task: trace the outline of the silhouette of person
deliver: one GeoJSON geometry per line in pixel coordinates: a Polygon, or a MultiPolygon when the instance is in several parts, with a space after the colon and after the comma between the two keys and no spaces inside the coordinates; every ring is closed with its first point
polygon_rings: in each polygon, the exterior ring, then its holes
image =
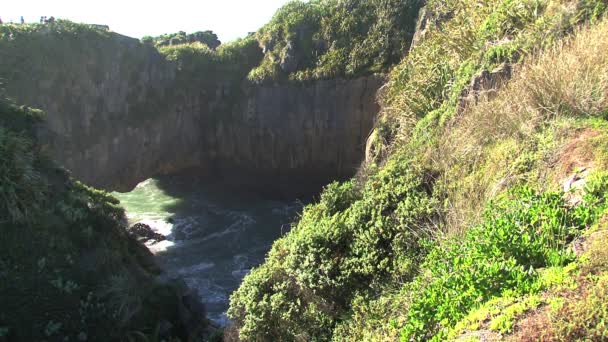
{"type": "Polygon", "coordinates": [[[21,16],[20,20],[21,24],[25,24],[25,21],[23,16],[21,16]]]}
{"type": "Polygon", "coordinates": [[[43,24],[43,18],[45,17],[41,16],[40,19],[40,24],[43,24]]]}

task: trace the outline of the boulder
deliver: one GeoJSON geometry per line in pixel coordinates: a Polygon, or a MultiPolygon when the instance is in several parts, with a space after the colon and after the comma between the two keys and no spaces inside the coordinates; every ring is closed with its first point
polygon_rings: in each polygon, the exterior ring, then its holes
{"type": "Polygon", "coordinates": [[[141,242],[150,242],[155,243],[166,240],[166,237],[156,232],[148,225],[142,223],[138,223],[129,228],[129,232],[132,236],[136,237],[137,240],[141,242]]]}

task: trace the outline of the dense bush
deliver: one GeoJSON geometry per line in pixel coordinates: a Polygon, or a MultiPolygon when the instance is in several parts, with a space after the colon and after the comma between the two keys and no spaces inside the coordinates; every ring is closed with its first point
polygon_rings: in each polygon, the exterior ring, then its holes
{"type": "Polygon", "coordinates": [[[29,222],[35,219],[41,205],[45,204],[43,200],[48,187],[45,180],[38,169],[41,162],[34,148],[33,142],[30,137],[34,134],[34,126],[41,118],[41,112],[22,107],[20,108],[6,101],[0,101],[0,192],[2,196],[0,200],[0,224],[29,222]]]}
{"type": "Polygon", "coordinates": [[[0,99],[0,224],[2,235],[0,242],[0,296],[0,339],[12,341],[61,340],[121,340],[133,330],[152,335],[161,318],[177,323],[176,292],[167,285],[154,281],[155,269],[141,259],[147,257],[135,240],[127,237],[124,212],[117,200],[105,192],[93,189],[70,178],[66,171],[58,167],[45,156],[36,137],[36,130],[42,116],[40,111],[14,105],[8,100],[0,99]],[[124,280],[116,291],[105,291],[115,287],[115,278],[124,280]]]}
{"type": "Polygon", "coordinates": [[[357,189],[352,182],[330,185],[325,189],[319,204],[307,207],[300,221],[288,235],[275,243],[266,263],[246,277],[240,289],[232,295],[230,313],[240,327],[241,337],[248,340],[265,339],[269,338],[291,340],[303,337],[314,340],[326,340],[330,338],[334,325],[349,309],[351,299],[357,294],[366,293],[373,294],[382,288],[386,279],[404,280],[412,277],[420,258],[425,252],[425,242],[429,237],[429,229],[432,225],[437,204],[429,193],[432,177],[421,177],[423,170],[412,170],[408,159],[398,159],[390,162],[382,171],[370,178],[363,189],[357,189]]]}
{"type": "Polygon", "coordinates": [[[157,47],[161,47],[171,45],[189,44],[198,42],[205,45],[211,49],[216,49],[221,43],[218,39],[217,35],[211,31],[200,31],[189,34],[183,31],[172,34],[164,34],[156,37],[146,36],[142,38],[142,43],[151,44],[157,47]]]}
{"type": "Polygon", "coordinates": [[[244,80],[248,72],[261,61],[262,55],[257,43],[251,36],[244,39],[240,39],[230,43],[222,45],[215,50],[210,48],[206,45],[198,42],[184,44],[163,46],[158,49],[167,59],[176,63],[179,71],[178,77],[185,82],[187,86],[199,86],[202,84],[214,87],[232,81],[234,86],[238,86],[240,81],[244,80]]]}
{"type": "Polygon", "coordinates": [[[378,0],[368,1],[350,0],[346,1],[330,0],[314,0],[309,2],[294,1],[290,2],[279,10],[270,22],[257,32],[257,37],[265,51],[265,58],[261,65],[250,73],[250,80],[260,82],[284,79],[288,78],[302,80],[348,76],[352,77],[369,73],[386,71],[392,65],[398,62],[407,50],[412,37],[419,4],[419,0],[378,0]]]}

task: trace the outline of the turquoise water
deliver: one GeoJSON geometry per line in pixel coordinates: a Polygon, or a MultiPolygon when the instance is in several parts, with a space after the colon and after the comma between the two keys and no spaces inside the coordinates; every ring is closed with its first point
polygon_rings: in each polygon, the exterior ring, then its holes
{"type": "Polygon", "coordinates": [[[263,260],[273,241],[289,230],[290,223],[294,221],[303,206],[298,200],[269,200],[253,194],[235,190],[221,184],[215,184],[185,176],[176,175],[147,180],[139,185],[129,193],[114,193],[126,209],[130,225],[140,222],[148,224],[156,231],[166,236],[168,240],[147,246],[155,254],[160,265],[168,272],[169,276],[178,276],[184,279],[190,287],[197,290],[207,308],[209,318],[220,324],[228,323],[225,314],[228,307],[229,297],[252,267],[259,265],[263,260]]]}

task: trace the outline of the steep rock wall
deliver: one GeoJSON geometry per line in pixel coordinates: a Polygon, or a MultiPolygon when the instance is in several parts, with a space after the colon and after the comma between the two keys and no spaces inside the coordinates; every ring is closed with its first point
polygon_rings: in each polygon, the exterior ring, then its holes
{"type": "Polygon", "coordinates": [[[189,107],[198,107],[199,103],[188,103],[189,97],[177,99],[175,92],[176,66],[168,61],[154,48],[141,44],[138,40],[107,32],[88,30],[81,32],[58,32],[50,28],[2,42],[0,53],[0,78],[5,80],[5,91],[18,102],[43,109],[47,116],[47,128],[40,133],[52,156],[77,178],[94,186],[109,189],[128,190],[139,181],[157,173],[169,171],[197,164],[198,159],[192,147],[197,145],[200,135],[197,121],[189,107]]]}
{"type": "Polygon", "coordinates": [[[19,58],[16,51],[32,41],[20,42],[20,36],[0,53],[0,77],[6,80],[6,92],[19,102],[43,109],[48,115],[48,127],[40,132],[52,155],[79,179],[94,186],[112,190],[127,191],[146,178],[187,168],[194,168],[205,174],[232,176],[246,184],[321,184],[332,179],[351,176],[363,157],[364,143],[379,109],[375,100],[376,91],[384,81],[379,75],[350,80],[329,80],[304,83],[253,86],[241,81],[219,82],[211,88],[188,84],[179,79],[178,66],[164,58],[156,49],[142,44],[137,40],[111,33],[103,33],[90,37],[43,32],[38,34],[39,45],[33,58],[19,58]]]}
{"type": "Polygon", "coordinates": [[[247,87],[238,106],[231,116],[222,119],[203,134],[205,150],[210,161],[222,174],[244,177],[245,182],[249,179],[266,184],[283,184],[307,186],[320,184],[332,179],[348,177],[353,175],[360,163],[364,152],[364,142],[373,126],[375,117],[379,110],[375,96],[384,79],[378,75],[349,80],[323,80],[306,84],[296,83],[267,86],[247,87]]]}

